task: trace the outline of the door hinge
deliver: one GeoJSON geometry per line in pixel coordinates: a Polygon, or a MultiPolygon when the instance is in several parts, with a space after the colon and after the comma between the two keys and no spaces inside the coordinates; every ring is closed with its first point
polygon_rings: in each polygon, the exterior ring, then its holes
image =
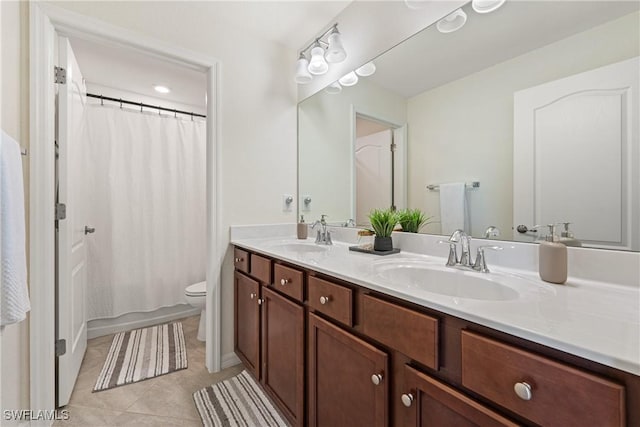
{"type": "Polygon", "coordinates": [[[398,146],[394,143],[391,143],[390,148],[391,152],[395,152],[397,147],[398,146]]]}
{"type": "Polygon", "coordinates": [[[55,220],[62,220],[66,219],[66,205],[62,203],[57,203],[55,209],[55,220]]]}
{"type": "Polygon", "coordinates": [[[65,354],[66,354],[66,340],[64,339],[60,339],[55,342],[55,356],[61,356],[65,354]]]}
{"type": "Polygon", "coordinates": [[[61,67],[54,66],[54,82],[57,84],[66,84],[66,69],[61,67]]]}

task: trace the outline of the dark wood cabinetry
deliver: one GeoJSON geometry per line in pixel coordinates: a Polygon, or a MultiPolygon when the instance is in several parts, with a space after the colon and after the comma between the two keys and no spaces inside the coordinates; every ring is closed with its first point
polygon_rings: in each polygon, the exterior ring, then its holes
{"type": "Polygon", "coordinates": [[[441,427],[445,426],[468,427],[514,427],[518,425],[494,411],[470,398],[462,393],[428,375],[409,366],[405,366],[405,392],[400,396],[404,409],[405,427],[441,427]]]}
{"type": "Polygon", "coordinates": [[[291,423],[298,426],[304,425],[304,308],[269,289],[263,287],[262,305],[262,382],[267,392],[277,403],[291,423]]]}
{"type": "Polygon", "coordinates": [[[387,408],[389,384],[388,371],[388,357],[386,353],[310,312],[309,317],[309,365],[308,369],[309,397],[309,425],[313,427],[362,426],[383,427],[388,425],[388,412],[387,408]]]}
{"type": "Polygon", "coordinates": [[[234,305],[234,345],[236,353],[249,371],[253,374],[256,379],[260,379],[260,284],[256,281],[239,272],[235,272],[234,277],[235,304],[234,305]]]}
{"type": "Polygon", "coordinates": [[[322,274],[236,248],[235,253],[235,349],[241,360],[260,382],[281,412],[294,425],[339,427],[366,426],[540,426],[640,426],[640,413],[635,402],[640,401],[640,377],[434,310],[322,274]]]}

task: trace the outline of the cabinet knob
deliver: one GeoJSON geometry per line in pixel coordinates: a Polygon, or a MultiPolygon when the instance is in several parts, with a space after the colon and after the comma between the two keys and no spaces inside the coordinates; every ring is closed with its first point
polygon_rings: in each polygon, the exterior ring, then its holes
{"type": "Polygon", "coordinates": [[[258,295],[255,293],[250,293],[250,298],[253,299],[258,295]]]}
{"type": "Polygon", "coordinates": [[[380,374],[374,374],[371,376],[371,380],[374,385],[380,385],[383,380],[383,375],[379,373],[380,374]]]}
{"type": "Polygon", "coordinates": [[[291,282],[290,279],[287,279],[283,278],[280,280],[280,284],[284,286],[285,285],[291,282]]]}
{"type": "Polygon", "coordinates": [[[407,407],[411,407],[414,399],[413,395],[410,393],[405,393],[407,394],[402,394],[401,398],[403,405],[407,407]]]}
{"type": "Polygon", "coordinates": [[[524,382],[517,382],[514,386],[514,390],[518,397],[521,399],[526,401],[531,400],[532,396],[532,388],[528,383],[524,382]]]}
{"type": "Polygon", "coordinates": [[[257,303],[259,304],[257,305],[262,305],[263,301],[263,300],[262,298],[258,298],[257,303]]]}
{"type": "Polygon", "coordinates": [[[319,299],[321,304],[323,305],[327,304],[330,300],[330,297],[328,296],[320,296],[320,298],[319,299]]]}
{"type": "Polygon", "coordinates": [[[243,258],[239,258],[237,256],[234,260],[236,263],[244,261],[244,259],[243,258]]]}

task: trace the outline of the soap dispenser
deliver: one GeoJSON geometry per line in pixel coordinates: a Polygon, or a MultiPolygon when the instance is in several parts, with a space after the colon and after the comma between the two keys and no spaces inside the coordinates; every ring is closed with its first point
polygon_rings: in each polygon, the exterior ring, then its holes
{"type": "Polygon", "coordinates": [[[304,220],[304,218],[302,214],[300,217],[300,221],[297,225],[297,238],[300,239],[307,239],[308,235],[308,227],[304,220]]]}
{"type": "Polygon", "coordinates": [[[555,234],[555,224],[548,224],[550,234],[546,236],[545,240],[539,244],[539,274],[541,279],[547,282],[559,284],[565,283],[567,279],[567,246],[557,241],[559,239],[555,234]]]}
{"type": "Polygon", "coordinates": [[[581,241],[575,238],[573,234],[569,229],[570,222],[562,222],[564,229],[561,233],[561,235],[558,242],[563,244],[567,246],[579,247],[583,246],[582,245],[581,241]]]}

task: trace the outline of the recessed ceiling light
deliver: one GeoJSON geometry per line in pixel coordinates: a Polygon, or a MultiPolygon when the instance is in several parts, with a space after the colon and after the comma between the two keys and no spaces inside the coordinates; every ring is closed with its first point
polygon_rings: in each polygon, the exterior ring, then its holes
{"type": "Polygon", "coordinates": [[[478,13],[488,13],[492,12],[496,10],[504,4],[505,0],[472,0],[472,8],[478,13]]]}
{"type": "Polygon", "coordinates": [[[154,85],[154,90],[160,93],[165,94],[169,93],[171,91],[169,87],[162,85],[154,85]]]}

